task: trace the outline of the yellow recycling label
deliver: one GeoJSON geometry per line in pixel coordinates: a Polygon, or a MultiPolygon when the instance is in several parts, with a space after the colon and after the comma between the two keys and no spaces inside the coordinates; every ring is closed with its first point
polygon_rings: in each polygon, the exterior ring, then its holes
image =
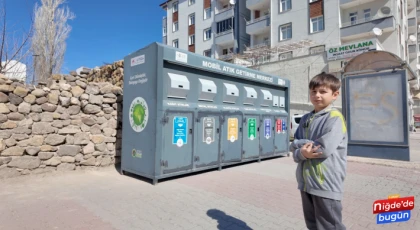
{"type": "Polygon", "coordinates": [[[238,138],[238,119],[236,118],[228,118],[228,128],[227,126],[228,132],[227,139],[232,142],[236,141],[238,138]]]}

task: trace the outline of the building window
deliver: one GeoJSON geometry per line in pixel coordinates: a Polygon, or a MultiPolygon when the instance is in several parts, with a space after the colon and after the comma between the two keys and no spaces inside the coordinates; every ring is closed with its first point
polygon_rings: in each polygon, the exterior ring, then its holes
{"type": "Polygon", "coordinates": [[[211,8],[208,8],[204,9],[204,19],[207,19],[211,18],[211,8]]]}
{"type": "Polygon", "coordinates": [[[263,44],[266,45],[270,45],[270,42],[269,37],[265,37],[264,39],[263,37],[263,44]]]}
{"type": "Polygon", "coordinates": [[[195,0],[188,0],[189,5],[191,5],[195,4],[195,0]]]}
{"type": "Polygon", "coordinates": [[[280,0],[280,12],[284,12],[287,11],[291,9],[291,0],[280,0]]]}
{"type": "Polygon", "coordinates": [[[207,57],[211,57],[211,50],[205,50],[203,53],[203,55],[207,57]]]}
{"type": "Polygon", "coordinates": [[[173,13],[178,12],[178,2],[174,2],[173,4],[173,8],[171,9],[173,9],[173,13]]]}
{"type": "Polygon", "coordinates": [[[190,26],[195,24],[195,14],[191,14],[190,16],[189,14],[189,19],[188,23],[190,23],[188,25],[190,26]]]}
{"type": "Polygon", "coordinates": [[[278,60],[282,60],[291,59],[293,57],[292,52],[291,50],[290,52],[282,53],[278,55],[278,60]]]}
{"type": "Polygon", "coordinates": [[[195,35],[190,35],[189,38],[189,45],[194,45],[195,43],[195,35]]]}
{"type": "Polygon", "coordinates": [[[325,50],[325,46],[323,45],[319,46],[313,47],[310,48],[310,54],[323,53],[325,50]]]}
{"type": "Polygon", "coordinates": [[[173,22],[173,32],[179,31],[178,30],[178,22],[173,22]]]}
{"type": "Polygon", "coordinates": [[[312,18],[311,19],[311,33],[319,32],[324,30],[323,16],[318,16],[320,17],[312,18]]]}
{"type": "Polygon", "coordinates": [[[167,29],[166,24],[163,28],[163,36],[166,36],[167,34],[167,29]]]}
{"type": "Polygon", "coordinates": [[[234,29],[234,18],[230,18],[219,22],[217,22],[217,34],[234,29]]]}
{"type": "Polygon", "coordinates": [[[179,44],[178,39],[174,40],[173,39],[172,45],[173,47],[178,48],[179,48],[179,44]]]}
{"type": "Polygon", "coordinates": [[[204,40],[206,41],[211,39],[211,28],[207,28],[209,29],[205,29],[204,32],[204,40]]]}
{"type": "Polygon", "coordinates": [[[224,55],[228,55],[229,53],[233,53],[233,48],[226,48],[222,50],[222,54],[224,55]]]}
{"type": "Polygon", "coordinates": [[[351,25],[355,25],[357,22],[357,12],[354,12],[349,14],[351,25]]]}
{"type": "Polygon", "coordinates": [[[291,39],[292,37],[292,24],[286,24],[288,25],[283,25],[279,27],[280,33],[280,41],[287,40],[287,39],[291,39]]]}
{"type": "Polygon", "coordinates": [[[370,21],[371,15],[371,9],[365,9],[364,11],[364,15],[365,21],[370,21]]]}

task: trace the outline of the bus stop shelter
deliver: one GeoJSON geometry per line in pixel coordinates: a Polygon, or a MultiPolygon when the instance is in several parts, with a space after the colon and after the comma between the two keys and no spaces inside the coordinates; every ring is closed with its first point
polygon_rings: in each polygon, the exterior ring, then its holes
{"type": "Polygon", "coordinates": [[[348,146],[348,156],[354,156],[396,160],[411,161],[419,159],[419,153],[414,149],[410,148],[410,142],[417,141],[410,138],[414,123],[412,104],[413,91],[419,89],[419,79],[406,62],[402,60],[396,55],[386,51],[369,51],[354,57],[346,64],[342,71],[343,114],[346,118],[349,139],[348,146]]]}

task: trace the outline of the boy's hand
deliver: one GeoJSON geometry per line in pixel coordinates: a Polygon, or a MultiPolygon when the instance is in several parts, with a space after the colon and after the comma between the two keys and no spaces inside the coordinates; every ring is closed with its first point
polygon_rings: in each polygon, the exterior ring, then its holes
{"type": "Polygon", "coordinates": [[[303,146],[302,147],[300,150],[301,153],[304,157],[309,159],[316,158],[323,153],[318,153],[316,152],[320,146],[317,146],[313,147],[313,143],[308,143],[303,146]]]}

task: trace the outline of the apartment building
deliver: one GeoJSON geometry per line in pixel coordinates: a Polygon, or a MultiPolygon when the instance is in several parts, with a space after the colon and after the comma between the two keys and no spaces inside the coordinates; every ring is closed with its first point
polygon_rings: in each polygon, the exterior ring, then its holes
{"type": "Polygon", "coordinates": [[[246,20],[236,20],[238,14],[249,18],[249,11],[246,7],[246,1],[236,0],[237,1],[225,0],[169,0],[160,5],[163,9],[167,11],[167,16],[163,18],[163,43],[169,45],[207,56],[220,59],[227,58],[233,53],[239,53],[243,51],[244,44],[249,44],[249,36],[246,32],[245,26],[246,20]]]}
{"type": "MultiPolygon", "coordinates": [[[[253,68],[290,79],[292,84],[291,101],[292,112],[296,113],[307,112],[310,108],[309,93],[307,87],[309,79],[318,73],[323,71],[335,74],[339,77],[339,72],[346,62],[357,54],[371,50],[385,50],[393,53],[409,64],[412,70],[419,74],[419,43],[418,38],[420,19],[419,0],[237,0],[233,6],[229,0],[174,0],[165,2],[160,6],[168,12],[163,24],[163,28],[169,28],[164,35],[163,43],[215,58],[222,59],[226,58],[228,53],[239,53],[241,58],[251,62],[253,68]],[[195,24],[193,30],[189,18],[191,14],[195,14],[195,24]],[[194,49],[189,40],[190,34],[195,34],[194,49]],[[204,31],[210,31],[207,36],[204,31]],[[177,21],[178,25],[174,26],[177,21]],[[208,37],[207,41],[204,36],[208,37]]],[[[336,107],[341,107],[341,98],[336,101],[336,107]]]]}
{"type": "MultiPolygon", "coordinates": [[[[348,60],[361,53],[371,50],[385,50],[395,54],[403,60],[408,62],[413,71],[417,72],[418,54],[416,0],[304,0],[300,1],[290,0],[270,0],[270,6],[271,12],[270,39],[268,48],[264,48],[260,36],[267,37],[267,32],[259,31],[251,35],[251,47],[257,47],[249,51],[256,52],[260,50],[280,50],[280,52],[270,52],[270,58],[266,58],[262,51],[259,59],[254,61],[255,67],[261,71],[278,75],[290,79],[292,84],[291,101],[292,113],[305,113],[311,108],[307,86],[311,77],[323,71],[328,72],[340,77],[339,72],[348,60]]],[[[253,11],[267,9],[261,6],[262,1],[248,0],[248,7],[253,11]]],[[[341,98],[336,101],[335,106],[341,107],[341,98]]],[[[251,11],[251,21],[256,21],[254,15],[251,11]]]]}

